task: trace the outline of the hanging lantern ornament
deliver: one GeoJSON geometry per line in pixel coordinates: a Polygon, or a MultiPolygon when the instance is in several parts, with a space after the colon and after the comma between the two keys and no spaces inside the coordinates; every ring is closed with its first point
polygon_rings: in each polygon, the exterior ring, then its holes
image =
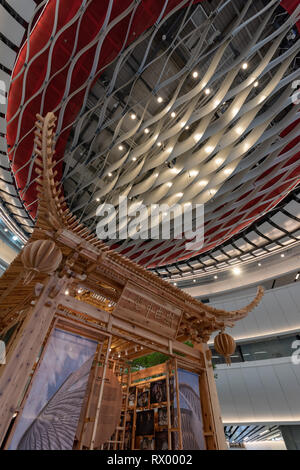
{"type": "Polygon", "coordinates": [[[231,361],[230,356],[234,353],[236,348],[236,344],[233,338],[222,330],[214,339],[214,349],[220,354],[225,357],[225,358],[227,365],[231,365],[231,361]]]}
{"type": "Polygon", "coordinates": [[[62,260],[62,253],[61,251],[52,240],[38,240],[33,242],[26,245],[22,252],[21,257],[22,262],[24,267],[24,285],[28,284],[35,276],[38,273],[47,274],[51,274],[55,272],[59,266],[62,260]]]}

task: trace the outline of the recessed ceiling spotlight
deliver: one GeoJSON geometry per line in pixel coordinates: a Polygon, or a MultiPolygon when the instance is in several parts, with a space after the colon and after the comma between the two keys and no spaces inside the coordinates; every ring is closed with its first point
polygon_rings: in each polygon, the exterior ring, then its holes
{"type": "Polygon", "coordinates": [[[224,170],[224,173],[227,175],[231,174],[233,170],[230,168],[228,168],[224,170]]]}
{"type": "Polygon", "coordinates": [[[159,147],[162,145],[161,142],[158,142],[157,145],[159,147]]]}
{"type": "Polygon", "coordinates": [[[199,72],[195,71],[192,73],[192,77],[195,78],[197,78],[199,74],[197,73],[199,72]]]}
{"type": "Polygon", "coordinates": [[[217,190],[215,189],[211,189],[210,192],[211,195],[215,195],[217,192],[217,190]]]}
{"type": "Polygon", "coordinates": [[[299,271],[296,275],[295,280],[298,280],[300,275],[299,271]]]}
{"type": "Polygon", "coordinates": [[[282,253],[281,256],[283,258],[286,256],[282,253]]]}
{"type": "Polygon", "coordinates": [[[69,291],[68,288],[65,292],[65,295],[69,295],[69,291]]]}
{"type": "Polygon", "coordinates": [[[136,161],[136,157],[134,157],[133,156],[132,161],[136,161]]]}
{"type": "Polygon", "coordinates": [[[157,99],[158,103],[162,103],[163,102],[163,98],[160,96],[158,96],[157,99]]]}
{"type": "Polygon", "coordinates": [[[259,85],[259,81],[255,81],[253,85],[255,87],[257,87],[259,85]]]}
{"type": "Polygon", "coordinates": [[[132,113],[130,117],[131,117],[132,120],[135,120],[136,118],[136,114],[132,113]]]}
{"type": "Polygon", "coordinates": [[[185,130],[189,130],[189,126],[187,125],[185,128],[185,130]]]}
{"type": "Polygon", "coordinates": [[[242,69],[245,70],[248,68],[248,63],[246,62],[245,61],[242,65],[242,69]]]}
{"type": "Polygon", "coordinates": [[[218,279],[218,276],[216,275],[215,274],[214,279],[218,279]]]}
{"type": "Polygon", "coordinates": [[[261,267],[261,263],[259,261],[258,266],[261,267]]]}
{"type": "Polygon", "coordinates": [[[170,153],[174,150],[173,149],[172,147],[168,147],[167,152],[170,153]]]}
{"type": "Polygon", "coordinates": [[[174,286],[177,286],[177,283],[175,281],[174,286]]]}
{"type": "Polygon", "coordinates": [[[205,88],[204,93],[207,95],[209,95],[211,91],[210,88],[205,88]]]}
{"type": "Polygon", "coordinates": [[[236,276],[237,275],[241,274],[241,269],[239,267],[235,267],[233,268],[233,272],[236,276]]]}
{"type": "Polygon", "coordinates": [[[182,128],[185,126],[185,122],[181,122],[180,125],[181,129],[182,128]]]}
{"type": "Polygon", "coordinates": [[[108,174],[109,177],[112,177],[112,173],[110,171],[108,174]]]}
{"type": "Polygon", "coordinates": [[[197,176],[199,172],[200,171],[195,170],[191,170],[189,173],[190,176],[197,176]]]}
{"type": "Polygon", "coordinates": [[[176,117],[176,113],[174,112],[172,112],[171,115],[172,118],[175,118],[176,117]]]}
{"type": "Polygon", "coordinates": [[[119,145],[118,149],[121,151],[125,148],[121,145],[119,145]]]}
{"type": "Polygon", "coordinates": [[[144,131],[145,134],[149,134],[150,131],[147,127],[144,131]]]}
{"type": "Polygon", "coordinates": [[[13,240],[16,241],[18,240],[18,237],[17,236],[13,236],[13,240]]]}
{"type": "Polygon", "coordinates": [[[205,152],[207,153],[211,153],[213,150],[213,146],[209,145],[208,144],[205,148],[205,152]]]}
{"type": "Polygon", "coordinates": [[[239,126],[235,128],[235,132],[238,134],[242,134],[243,130],[242,127],[239,126]]]}
{"type": "Polygon", "coordinates": [[[201,186],[204,186],[208,184],[208,181],[206,180],[201,180],[201,182],[200,180],[198,184],[201,186]]]}
{"type": "Polygon", "coordinates": [[[196,281],[196,279],[193,279],[194,284],[196,281]]]}
{"type": "Polygon", "coordinates": [[[4,232],[8,232],[8,229],[6,228],[5,227],[4,232]]]}
{"type": "Polygon", "coordinates": [[[167,185],[169,187],[171,187],[173,183],[172,182],[168,182],[167,185]]]}
{"type": "Polygon", "coordinates": [[[222,164],[223,162],[224,161],[220,158],[217,158],[215,161],[215,162],[218,166],[222,164]]]}
{"type": "Polygon", "coordinates": [[[196,133],[193,138],[194,138],[195,142],[197,142],[201,139],[202,135],[201,133],[196,133]]]}
{"type": "Polygon", "coordinates": [[[99,202],[101,200],[98,198],[96,198],[96,201],[99,202]]]}

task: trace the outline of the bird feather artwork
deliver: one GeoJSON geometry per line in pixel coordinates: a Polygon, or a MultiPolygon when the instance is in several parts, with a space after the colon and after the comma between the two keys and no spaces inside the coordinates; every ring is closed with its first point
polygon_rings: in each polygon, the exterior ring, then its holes
{"type": "Polygon", "coordinates": [[[79,369],[69,375],[62,385],[50,399],[40,412],[36,418],[22,436],[17,447],[18,450],[68,450],[72,449],[82,405],[86,390],[89,375],[93,359],[92,355],[79,369]]]}

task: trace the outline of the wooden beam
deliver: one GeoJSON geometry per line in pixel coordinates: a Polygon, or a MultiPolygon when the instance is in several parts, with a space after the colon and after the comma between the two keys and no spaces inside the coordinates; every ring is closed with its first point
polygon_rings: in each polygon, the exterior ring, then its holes
{"type": "MultiPolygon", "coordinates": [[[[84,313],[108,325],[109,320],[112,328],[117,328],[145,339],[147,341],[153,342],[153,348],[155,351],[155,343],[158,345],[163,345],[169,352],[169,338],[161,336],[157,333],[152,332],[140,326],[130,323],[126,320],[122,320],[121,318],[116,318],[113,313],[109,313],[100,309],[100,308],[68,296],[62,295],[64,296],[60,296],[59,304],[79,313],[84,313]]],[[[175,352],[177,352],[188,355],[188,356],[198,360],[199,362],[202,361],[202,355],[198,350],[180,342],[173,340],[173,356],[175,352]]],[[[148,347],[152,347],[149,344],[148,347]]]]}
{"type": "Polygon", "coordinates": [[[164,362],[163,364],[156,365],[142,370],[140,371],[132,372],[131,375],[131,382],[133,385],[133,382],[138,381],[147,377],[151,377],[152,375],[156,375],[165,374],[166,370],[166,366],[164,362]]]}

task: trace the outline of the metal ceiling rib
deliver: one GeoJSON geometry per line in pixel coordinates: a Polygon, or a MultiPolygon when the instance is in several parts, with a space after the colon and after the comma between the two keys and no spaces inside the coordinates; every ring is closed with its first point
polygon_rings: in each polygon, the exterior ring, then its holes
{"type": "Polygon", "coordinates": [[[277,439],[282,439],[280,428],[276,425],[264,425],[254,424],[252,425],[228,425],[224,427],[225,436],[227,441],[230,446],[234,447],[233,443],[234,444],[245,444],[249,442],[265,441],[269,441],[277,439]]]}
{"type": "Polygon", "coordinates": [[[190,278],[196,275],[197,278],[218,274],[221,271],[232,266],[234,262],[252,261],[256,260],[259,261],[277,249],[284,247],[292,247],[300,243],[300,188],[296,188],[283,202],[272,211],[239,234],[233,237],[227,242],[208,252],[203,255],[192,258],[187,262],[178,263],[154,270],[159,275],[170,280],[190,282],[190,278]],[[220,258],[222,252],[223,256],[221,261],[220,258]]]}
{"type": "MultiPolygon", "coordinates": [[[[93,217],[93,223],[94,225],[96,222],[94,217],[94,213],[93,210],[91,210],[90,215],[83,218],[84,221],[89,224],[90,223],[89,220],[90,217],[93,217]]],[[[95,202],[94,197],[97,193],[93,192],[95,193],[91,192],[88,201],[90,204],[95,206],[95,202]]],[[[80,185],[77,185],[76,188],[73,188],[73,193],[76,192],[80,191],[80,185]]],[[[138,251],[139,247],[138,247],[134,249],[132,251],[133,254],[138,251]]],[[[74,207],[74,210],[79,209],[81,210],[81,205],[74,207]]],[[[198,12],[200,8],[202,8],[198,6],[197,8],[198,12]]],[[[247,35],[252,34],[247,31],[247,35]]],[[[126,244],[125,243],[124,248],[126,247],[126,244]]],[[[277,133],[276,135],[276,140],[277,138],[277,133]]]]}

